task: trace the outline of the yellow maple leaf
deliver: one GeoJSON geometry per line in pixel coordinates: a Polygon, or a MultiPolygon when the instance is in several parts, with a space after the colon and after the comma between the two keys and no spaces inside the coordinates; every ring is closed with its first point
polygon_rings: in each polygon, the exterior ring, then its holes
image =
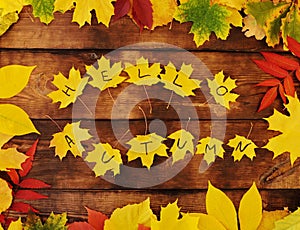
{"type": "Polygon", "coordinates": [[[234,161],[240,161],[244,155],[252,160],[254,159],[252,158],[256,156],[254,148],[258,148],[253,142],[253,141],[245,137],[237,135],[234,136],[236,137],[230,140],[229,141],[228,146],[234,148],[232,155],[234,157],[234,161]]]}
{"type": "Polygon", "coordinates": [[[3,9],[0,9],[0,36],[4,34],[10,27],[12,24],[16,23],[19,19],[18,13],[14,12],[8,13],[4,15],[5,14],[2,14],[3,9]]]}
{"type": "Polygon", "coordinates": [[[18,220],[14,221],[11,222],[7,230],[23,230],[23,225],[21,221],[21,217],[19,217],[18,220]]]}
{"type": "Polygon", "coordinates": [[[275,227],[275,223],[276,221],[281,219],[289,215],[289,211],[287,210],[277,210],[273,211],[263,211],[262,215],[262,219],[259,226],[258,226],[257,230],[265,230],[274,229],[275,227]]]}
{"type": "Polygon", "coordinates": [[[69,74],[69,78],[66,78],[63,74],[59,73],[59,74],[54,76],[54,80],[51,82],[59,89],[57,90],[52,92],[47,95],[49,97],[53,100],[53,103],[60,102],[61,102],[59,109],[60,108],[64,108],[68,106],[70,104],[75,102],[77,98],[81,95],[88,81],[88,77],[81,78],[80,71],[75,69],[73,66],[69,74]]]}
{"type": "Polygon", "coordinates": [[[103,23],[107,28],[109,25],[109,23],[112,15],[114,15],[114,8],[112,4],[113,0],[100,0],[102,1],[96,0],[56,0],[54,4],[55,8],[55,11],[60,11],[64,13],[68,10],[72,9],[74,7],[74,3],[77,3],[76,4],[73,16],[73,22],[77,22],[81,28],[85,23],[91,24],[91,20],[92,16],[91,11],[95,10],[98,23],[103,23]]]}
{"type": "Polygon", "coordinates": [[[55,147],[55,156],[59,156],[60,160],[61,160],[66,156],[68,151],[69,151],[75,156],[73,157],[79,156],[81,157],[84,150],[83,145],[82,147],[81,141],[85,141],[91,138],[91,136],[88,131],[88,129],[84,129],[80,128],[80,121],[78,122],[72,123],[68,123],[64,128],[62,132],[54,133],[53,138],[50,143],[50,147],[55,147]]]}
{"type": "Polygon", "coordinates": [[[215,138],[209,137],[207,137],[200,140],[199,139],[199,143],[196,147],[196,154],[204,154],[204,158],[203,158],[207,163],[209,165],[215,161],[216,157],[217,156],[223,159],[223,158],[225,151],[222,146],[223,142],[215,138]]]}
{"type": "Polygon", "coordinates": [[[161,208],[160,218],[159,222],[155,217],[152,217],[151,222],[151,230],[166,230],[164,229],[180,230],[184,229],[187,230],[191,230],[198,229],[198,225],[199,217],[191,215],[185,215],[180,219],[179,220],[180,213],[180,209],[177,205],[177,199],[175,202],[170,204],[170,203],[165,207],[161,208]]]}
{"type": "Polygon", "coordinates": [[[2,14],[5,15],[9,13],[15,12],[20,13],[24,5],[27,5],[27,1],[25,0],[6,0],[4,1],[0,1],[0,9],[3,9],[2,14]]]}
{"type": "Polygon", "coordinates": [[[231,14],[226,19],[226,21],[236,27],[242,27],[243,25],[243,18],[242,16],[237,9],[229,7],[227,7],[227,9],[231,14]]]}
{"type": "Polygon", "coordinates": [[[136,84],[137,85],[145,85],[150,86],[154,84],[156,84],[160,81],[159,77],[158,77],[161,71],[160,64],[161,63],[153,63],[149,68],[149,64],[148,60],[143,57],[141,57],[136,61],[136,65],[133,65],[129,63],[125,63],[125,67],[124,71],[128,73],[129,77],[128,81],[127,82],[136,84]]]}
{"type": "Polygon", "coordinates": [[[26,86],[29,80],[29,78],[32,72],[36,67],[37,66],[29,66],[13,65],[10,65],[0,68],[0,98],[9,98],[14,96],[22,91],[26,86]]]}
{"type": "Polygon", "coordinates": [[[200,88],[200,84],[202,82],[196,79],[190,79],[190,75],[192,74],[193,70],[192,66],[190,65],[186,65],[183,63],[179,72],[178,70],[177,72],[176,68],[173,63],[169,62],[167,66],[165,66],[165,74],[161,74],[160,76],[161,78],[161,82],[164,83],[164,88],[174,91],[177,94],[183,97],[188,96],[195,96],[193,90],[200,88]]]}
{"type": "Polygon", "coordinates": [[[177,1],[175,0],[166,0],[162,1],[158,0],[151,0],[153,11],[153,22],[152,31],[155,27],[160,26],[167,25],[168,23],[172,21],[177,8],[177,1]]]}
{"type": "Polygon", "coordinates": [[[126,77],[123,77],[119,76],[122,71],[121,62],[115,63],[111,68],[110,64],[110,60],[105,58],[103,55],[97,62],[98,67],[97,68],[93,65],[90,66],[86,66],[87,71],[86,73],[94,79],[88,83],[102,91],[110,87],[116,87],[126,79],[126,77]]]}
{"type": "Polygon", "coordinates": [[[110,218],[105,221],[104,226],[104,230],[114,230],[118,229],[127,230],[137,230],[140,224],[146,226],[146,227],[150,227],[151,218],[153,215],[152,211],[150,208],[150,200],[148,197],[146,200],[138,204],[134,204],[128,205],[122,208],[118,208],[114,210],[110,218]]]}
{"type": "Polygon", "coordinates": [[[0,214],[8,209],[11,205],[13,197],[12,196],[12,191],[9,187],[6,181],[0,178],[0,214]]]}
{"type": "Polygon", "coordinates": [[[104,176],[106,172],[111,170],[114,174],[115,175],[120,174],[120,166],[122,163],[121,155],[119,150],[117,149],[113,149],[111,145],[107,143],[103,144],[99,143],[94,145],[94,150],[88,153],[87,157],[84,159],[88,162],[91,162],[96,163],[93,169],[93,172],[94,170],[96,176],[104,176]]]}
{"type": "Polygon", "coordinates": [[[214,98],[216,102],[230,110],[229,103],[230,102],[235,102],[239,95],[234,93],[231,93],[231,89],[232,90],[237,87],[235,83],[236,80],[234,80],[229,77],[225,80],[224,79],[225,77],[222,70],[219,73],[214,76],[214,80],[207,79],[209,88],[210,88],[210,93],[214,98]]]}
{"type": "Polygon", "coordinates": [[[169,157],[166,150],[168,149],[166,145],[162,143],[162,142],[166,139],[154,133],[150,133],[152,134],[144,135],[138,135],[134,138],[130,140],[130,141],[126,143],[132,147],[127,151],[128,161],[130,161],[134,160],[141,157],[142,165],[147,167],[149,170],[153,162],[155,154],[156,155],[165,157],[169,157]]]}
{"type": "Polygon", "coordinates": [[[299,141],[300,129],[299,121],[300,109],[300,103],[296,94],[295,97],[288,96],[289,103],[284,105],[289,112],[289,116],[283,114],[274,109],[274,114],[267,118],[264,118],[269,124],[268,130],[272,130],[281,132],[281,134],[270,139],[266,146],[263,147],[266,148],[274,153],[274,158],[286,152],[290,152],[290,161],[292,165],[293,165],[297,158],[300,157],[300,151],[299,153],[300,145],[299,141]]]}
{"type": "Polygon", "coordinates": [[[184,159],[185,156],[187,152],[194,154],[194,146],[193,139],[194,139],[193,135],[189,132],[183,129],[181,129],[169,135],[168,138],[173,139],[175,140],[170,150],[171,153],[173,158],[172,163],[173,164],[178,161],[184,159]]]}

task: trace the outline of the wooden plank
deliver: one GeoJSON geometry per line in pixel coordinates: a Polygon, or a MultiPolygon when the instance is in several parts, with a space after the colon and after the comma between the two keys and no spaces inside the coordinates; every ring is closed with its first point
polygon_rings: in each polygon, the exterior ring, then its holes
{"type": "MultiPolygon", "coordinates": [[[[37,201],[32,201],[31,204],[43,213],[50,213],[52,210],[57,213],[67,212],[70,217],[85,216],[87,215],[84,206],[103,212],[105,214],[110,216],[114,209],[130,204],[141,202],[149,197],[151,202],[151,207],[155,214],[159,214],[161,206],[165,206],[169,203],[173,202],[178,198],[178,206],[181,207],[181,212],[199,212],[206,213],[205,206],[205,202],[206,190],[183,190],[147,191],[132,191],[128,190],[108,191],[98,191],[100,190],[84,191],[75,190],[73,191],[64,190],[62,191],[52,190],[50,191],[43,191],[43,194],[50,195],[48,199],[37,201]]],[[[292,210],[294,210],[299,206],[300,200],[298,190],[294,190],[261,190],[260,193],[262,197],[264,209],[269,210],[283,209],[283,207],[288,207],[292,210]]],[[[225,191],[226,195],[232,200],[237,209],[242,196],[247,190],[232,190],[230,191],[225,191]]]]}
{"type": "MultiPolygon", "coordinates": [[[[207,76],[203,68],[199,68],[195,62],[194,71],[192,78],[203,79],[202,88],[195,91],[196,96],[186,99],[174,94],[171,101],[171,107],[174,106],[176,112],[181,113],[183,117],[190,117],[193,119],[209,119],[214,116],[223,119],[226,114],[228,119],[261,119],[272,114],[272,106],[261,113],[256,112],[261,99],[266,91],[266,87],[253,87],[258,83],[271,77],[260,70],[250,59],[263,59],[257,52],[252,54],[238,53],[210,52],[195,52],[193,53],[197,58],[190,63],[192,63],[200,59],[211,71],[213,75],[223,69],[226,75],[230,75],[233,79],[237,79],[238,88],[233,91],[241,95],[236,102],[231,104],[231,109],[226,111],[223,107],[216,105],[209,92],[206,81],[207,76]],[[195,116],[190,112],[196,110],[195,116]]],[[[85,51],[79,52],[70,51],[58,52],[14,51],[2,51],[0,54],[0,67],[11,64],[38,65],[31,77],[30,82],[23,92],[11,99],[0,100],[0,103],[12,103],[21,107],[27,111],[32,119],[45,119],[45,115],[48,115],[55,119],[82,118],[91,118],[90,112],[80,102],[76,103],[76,113],[73,113],[71,106],[66,109],[58,109],[59,103],[52,104],[50,99],[46,95],[56,89],[51,83],[54,74],[61,72],[65,75],[68,75],[69,70],[73,65],[84,73],[84,63],[89,65],[95,62],[97,57],[101,57],[102,52],[85,51]]],[[[100,94],[98,90],[90,86],[87,86],[81,98],[94,114],[96,119],[128,119],[127,113],[129,112],[129,119],[143,119],[143,114],[138,110],[136,105],[134,111],[130,112],[129,102],[133,106],[141,101],[140,105],[144,105],[147,115],[149,119],[162,118],[174,118],[174,111],[166,110],[167,105],[172,93],[164,88],[162,84],[146,87],[149,97],[160,100],[152,100],[153,113],[149,115],[149,107],[145,92],[142,87],[127,83],[123,83],[115,89],[110,90],[112,96],[117,102],[116,110],[113,112],[114,117],[111,116],[114,103],[107,90],[100,94]],[[97,101],[97,109],[95,110],[95,105],[97,101]]],[[[127,60],[132,62],[141,56],[141,52],[135,51],[122,51],[120,54],[120,60],[127,60]]],[[[157,59],[167,61],[166,57],[172,56],[181,56],[176,52],[149,52],[145,53],[151,58],[158,55],[157,59]]],[[[280,109],[284,108],[279,105],[281,102],[279,98],[274,105],[280,109]]],[[[177,61],[180,63],[184,62],[185,55],[177,61]]]]}
{"type": "Polygon", "coordinates": [[[246,38],[239,27],[232,29],[227,41],[223,41],[212,35],[209,42],[198,48],[193,41],[193,35],[188,33],[192,23],[187,23],[181,24],[174,21],[170,30],[168,26],[157,28],[153,31],[144,30],[141,34],[138,27],[127,17],[111,23],[109,29],[102,25],[97,25],[94,18],[91,26],[85,26],[81,28],[75,23],[71,23],[72,19],[72,12],[68,12],[64,14],[55,13],[55,20],[47,26],[39,22],[39,19],[33,19],[31,7],[25,7],[20,15],[20,19],[7,33],[0,37],[0,47],[18,49],[18,48],[37,49],[114,49],[128,45],[141,42],[154,42],[167,43],[190,50],[244,50],[248,51],[269,50],[266,45],[264,40],[258,41],[254,38],[246,38]]]}
{"type": "MultiPolygon", "coordinates": [[[[224,145],[225,151],[224,160],[217,158],[215,163],[203,173],[199,173],[199,168],[203,158],[202,155],[196,155],[188,162],[189,158],[174,165],[175,168],[180,167],[184,168],[181,172],[172,174],[170,170],[156,169],[153,178],[165,178],[167,182],[160,184],[151,189],[202,189],[206,188],[208,179],[222,188],[227,189],[246,189],[255,181],[260,188],[286,189],[300,189],[299,175],[300,171],[300,161],[296,161],[293,167],[290,164],[288,154],[284,154],[276,159],[272,160],[273,154],[265,149],[261,148],[256,150],[256,156],[252,162],[249,158],[244,158],[239,162],[235,162],[231,156],[232,150],[229,146],[224,145]],[[167,181],[168,176],[176,176],[167,181]]],[[[138,181],[134,171],[125,171],[124,167],[121,176],[116,176],[115,181],[116,185],[108,182],[100,178],[95,178],[94,174],[84,161],[79,158],[75,159],[70,153],[61,161],[55,155],[53,148],[49,149],[49,142],[52,138],[53,133],[60,132],[56,125],[48,121],[39,121],[35,124],[42,134],[33,168],[29,176],[40,179],[52,185],[53,189],[123,189],[119,185],[126,184],[128,185],[141,186],[147,181],[147,174],[139,175],[138,181]],[[123,182],[125,174],[126,180],[123,182]],[[48,172],[55,172],[55,174],[48,172]]],[[[262,147],[267,143],[267,139],[277,134],[267,131],[267,124],[263,121],[228,121],[226,124],[226,132],[224,143],[227,144],[229,139],[234,138],[235,134],[247,136],[250,130],[251,122],[253,123],[253,129],[249,137],[258,147],[262,147]]],[[[126,151],[129,146],[118,144],[111,127],[110,121],[98,121],[96,125],[99,133],[91,132],[94,137],[91,142],[97,143],[98,134],[102,143],[109,143],[120,150],[123,156],[124,164],[130,167],[142,167],[139,159],[127,164],[126,151]]],[[[17,147],[23,152],[27,150],[38,136],[36,135],[28,135],[20,138],[17,137],[7,144],[6,147],[17,147]]],[[[195,121],[190,121],[188,129],[195,137],[199,136],[196,141],[202,138],[210,135],[210,122],[200,122],[200,135],[195,121]]],[[[144,121],[133,121],[131,127],[133,135],[144,133],[144,121]]],[[[181,125],[176,121],[166,121],[167,135],[179,129],[181,125]]],[[[216,137],[221,138],[220,128],[224,124],[219,121],[216,125],[217,128],[216,137]]],[[[86,128],[93,124],[93,121],[82,121],[81,127],[86,128]]],[[[165,158],[156,158],[155,165],[164,162],[165,158]]],[[[90,144],[85,142],[84,145],[87,151],[93,150],[90,144]]],[[[118,126],[122,126],[128,122],[125,121],[116,121],[118,126]]],[[[57,121],[60,126],[63,127],[68,121],[57,121]]],[[[169,140],[165,142],[168,147],[172,146],[173,142],[169,140]]],[[[120,142],[126,143],[128,136],[124,136],[120,142]]]]}

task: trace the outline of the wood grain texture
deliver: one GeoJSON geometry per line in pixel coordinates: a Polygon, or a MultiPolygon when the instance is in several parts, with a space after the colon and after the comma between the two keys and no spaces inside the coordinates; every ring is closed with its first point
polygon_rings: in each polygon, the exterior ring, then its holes
{"type": "Polygon", "coordinates": [[[228,41],[223,41],[212,35],[209,42],[206,42],[202,47],[197,48],[193,40],[193,35],[188,33],[192,24],[189,23],[180,24],[174,21],[170,30],[168,26],[163,27],[159,27],[152,31],[145,30],[140,34],[139,29],[128,17],[122,19],[111,23],[109,29],[102,25],[98,25],[93,17],[92,26],[86,26],[79,28],[78,24],[71,22],[73,13],[71,11],[64,14],[55,13],[55,19],[47,26],[39,22],[40,21],[32,16],[32,9],[29,7],[25,7],[20,15],[20,19],[4,36],[0,37],[0,47],[4,48],[55,49],[116,49],[124,46],[141,42],[153,42],[168,43],[185,49],[194,50],[242,50],[249,51],[270,50],[265,44],[265,40],[258,41],[253,38],[246,38],[241,31],[241,27],[232,29],[228,41]]]}

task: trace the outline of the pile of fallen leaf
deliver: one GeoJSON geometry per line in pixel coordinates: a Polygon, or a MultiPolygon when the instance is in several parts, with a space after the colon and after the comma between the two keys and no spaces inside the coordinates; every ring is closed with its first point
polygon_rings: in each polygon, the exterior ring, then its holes
{"type": "Polygon", "coordinates": [[[274,0],[259,1],[255,0],[179,0],[179,6],[176,0],[100,0],[88,0],[84,1],[78,0],[6,0],[0,2],[0,35],[6,32],[11,25],[17,22],[19,18],[19,14],[24,6],[31,5],[33,16],[39,18],[42,23],[49,24],[54,18],[54,12],[66,13],[65,12],[73,9],[73,17],[72,22],[77,22],[81,28],[87,23],[91,25],[92,11],[94,11],[98,22],[103,24],[107,27],[113,22],[127,15],[137,24],[141,31],[145,28],[152,30],[159,26],[169,25],[175,19],[181,23],[192,22],[190,33],[194,33],[194,40],[197,47],[208,41],[212,33],[222,40],[226,40],[230,32],[231,26],[242,27],[247,37],[253,36],[260,40],[266,37],[266,41],[269,46],[273,46],[278,45],[281,37],[286,45],[288,36],[300,41],[300,33],[298,29],[300,26],[300,21],[298,1],[284,0],[286,1],[274,0]]]}

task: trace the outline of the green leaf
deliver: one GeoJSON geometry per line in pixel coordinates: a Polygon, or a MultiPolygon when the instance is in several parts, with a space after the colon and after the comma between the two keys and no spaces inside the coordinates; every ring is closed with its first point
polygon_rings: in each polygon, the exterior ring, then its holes
{"type": "Polygon", "coordinates": [[[299,207],[296,211],[280,220],[279,220],[275,222],[275,226],[274,230],[293,230],[300,229],[300,209],[299,207]]]}
{"type": "Polygon", "coordinates": [[[13,136],[18,135],[24,135],[30,133],[36,133],[40,134],[36,129],[30,119],[27,113],[16,105],[8,104],[0,104],[0,133],[13,136]]]}
{"type": "Polygon", "coordinates": [[[281,26],[283,40],[286,45],[287,45],[287,38],[288,36],[293,38],[299,42],[300,42],[300,14],[299,9],[297,5],[294,5],[291,9],[286,16],[287,17],[282,20],[282,28],[281,26]]]}
{"type": "Polygon", "coordinates": [[[33,14],[35,17],[39,17],[41,22],[46,23],[44,24],[49,24],[54,18],[53,14],[54,10],[54,4],[55,0],[29,0],[29,3],[32,5],[33,9],[33,14]]]}
{"type": "Polygon", "coordinates": [[[184,3],[179,6],[175,15],[175,19],[181,22],[193,22],[190,32],[194,34],[194,40],[196,43],[197,47],[201,45],[206,41],[209,40],[210,35],[213,31],[218,38],[225,40],[229,34],[230,27],[230,23],[227,19],[231,16],[232,12],[229,11],[226,6],[215,4],[211,5],[209,0],[191,0],[185,3],[184,3]]]}
{"type": "Polygon", "coordinates": [[[6,14],[7,15],[2,15],[2,11],[4,10],[0,9],[0,36],[4,34],[9,28],[10,26],[18,21],[19,17],[18,18],[18,13],[14,12],[6,14]]]}
{"type": "Polygon", "coordinates": [[[56,215],[52,212],[44,224],[42,224],[42,222],[39,217],[38,217],[35,215],[29,215],[26,221],[24,228],[24,230],[67,230],[67,225],[66,227],[67,219],[67,215],[66,213],[58,214],[56,215]]]}

